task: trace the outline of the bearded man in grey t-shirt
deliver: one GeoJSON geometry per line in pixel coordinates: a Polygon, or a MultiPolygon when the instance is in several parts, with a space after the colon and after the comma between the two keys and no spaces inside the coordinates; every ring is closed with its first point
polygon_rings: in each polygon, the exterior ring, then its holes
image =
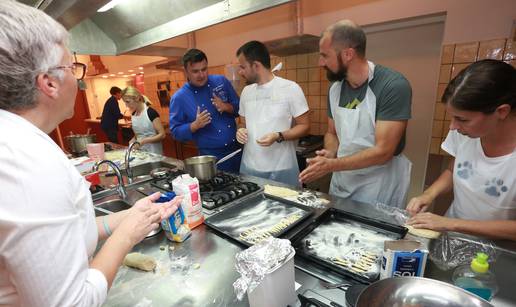
{"type": "Polygon", "coordinates": [[[333,82],[328,93],[328,130],[325,136],[325,148],[317,152],[317,156],[307,160],[308,167],[300,174],[300,182],[310,182],[328,173],[333,172],[330,188],[330,194],[373,204],[381,203],[387,205],[404,208],[410,177],[411,162],[402,154],[405,143],[405,135],[407,124],[411,111],[411,86],[403,75],[391,69],[372,63],[365,58],[366,38],[364,31],[354,23],[348,20],[344,20],[332,25],[324,31],[320,40],[320,63],[327,71],[328,79],[333,82]]]}

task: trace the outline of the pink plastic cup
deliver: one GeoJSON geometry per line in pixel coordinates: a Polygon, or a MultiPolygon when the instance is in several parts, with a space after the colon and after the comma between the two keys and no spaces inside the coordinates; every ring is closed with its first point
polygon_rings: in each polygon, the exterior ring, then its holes
{"type": "Polygon", "coordinates": [[[103,160],[105,156],[104,148],[104,144],[102,143],[91,143],[86,145],[87,147],[88,156],[92,159],[97,160],[103,160]]]}

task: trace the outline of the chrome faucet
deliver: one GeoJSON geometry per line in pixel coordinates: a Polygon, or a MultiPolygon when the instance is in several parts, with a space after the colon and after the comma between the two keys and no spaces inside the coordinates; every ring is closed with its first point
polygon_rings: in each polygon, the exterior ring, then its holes
{"type": "Polygon", "coordinates": [[[116,189],[119,195],[122,199],[126,199],[127,197],[127,193],[124,186],[123,177],[121,173],[120,168],[113,162],[109,160],[101,160],[103,161],[99,161],[94,165],[93,169],[94,171],[98,171],[99,166],[103,164],[107,164],[112,168],[116,175],[118,181],[118,185],[116,189]]]}
{"type": "Polygon", "coordinates": [[[137,144],[138,146],[142,146],[141,145],[138,141],[134,141],[136,142],[131,143],[125,153],[125,161],[126,171],[128,182],[130,185],[133,181],[133,177],[132,170],[130,166],[130,157],[133,147],[137,144]]]}

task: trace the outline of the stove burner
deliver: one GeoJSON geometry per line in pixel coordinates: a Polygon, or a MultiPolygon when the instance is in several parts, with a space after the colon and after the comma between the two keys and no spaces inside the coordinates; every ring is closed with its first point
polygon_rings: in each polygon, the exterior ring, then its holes
{"type": "MultiPolygon", "coordinates": [[[[201,194],[202,206],[208,209],[213,209],[245,196],[260,189],[258,185],[252,182],[243,182],[238,175],[220,172],[210,180],[206,182],[200,182],[199,185],[201,194]]],[[[164,179],[156,179],[150,184],[152,185],[166,191],[172,191],[172,181],[178,176],[185,173],[177,170],[171,173],[170,176],[164,179]]]]}

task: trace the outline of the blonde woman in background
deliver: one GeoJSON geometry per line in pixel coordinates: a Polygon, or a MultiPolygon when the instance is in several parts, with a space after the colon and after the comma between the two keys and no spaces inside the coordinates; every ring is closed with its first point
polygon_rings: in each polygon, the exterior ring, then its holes
{"type": "Polygon", "coordinates": [[[165,137],[165,131],[156,110],[148,106],[144,97],[136,88],[129,86],[122,91],[122,98],[131,112],[131,116],[132,128],[135,135],[130,142],[138,141],[141,145],[140,149],[149,152],[159,154],[163,154],[162,141],[165,137]]]}
{"type": "Polygon", "coordinates": [[[144,101],[147,107],[149,107],[153,104],[152,103],[148,97],[144,95],[141,96],[144,98],[144,101]]]}

